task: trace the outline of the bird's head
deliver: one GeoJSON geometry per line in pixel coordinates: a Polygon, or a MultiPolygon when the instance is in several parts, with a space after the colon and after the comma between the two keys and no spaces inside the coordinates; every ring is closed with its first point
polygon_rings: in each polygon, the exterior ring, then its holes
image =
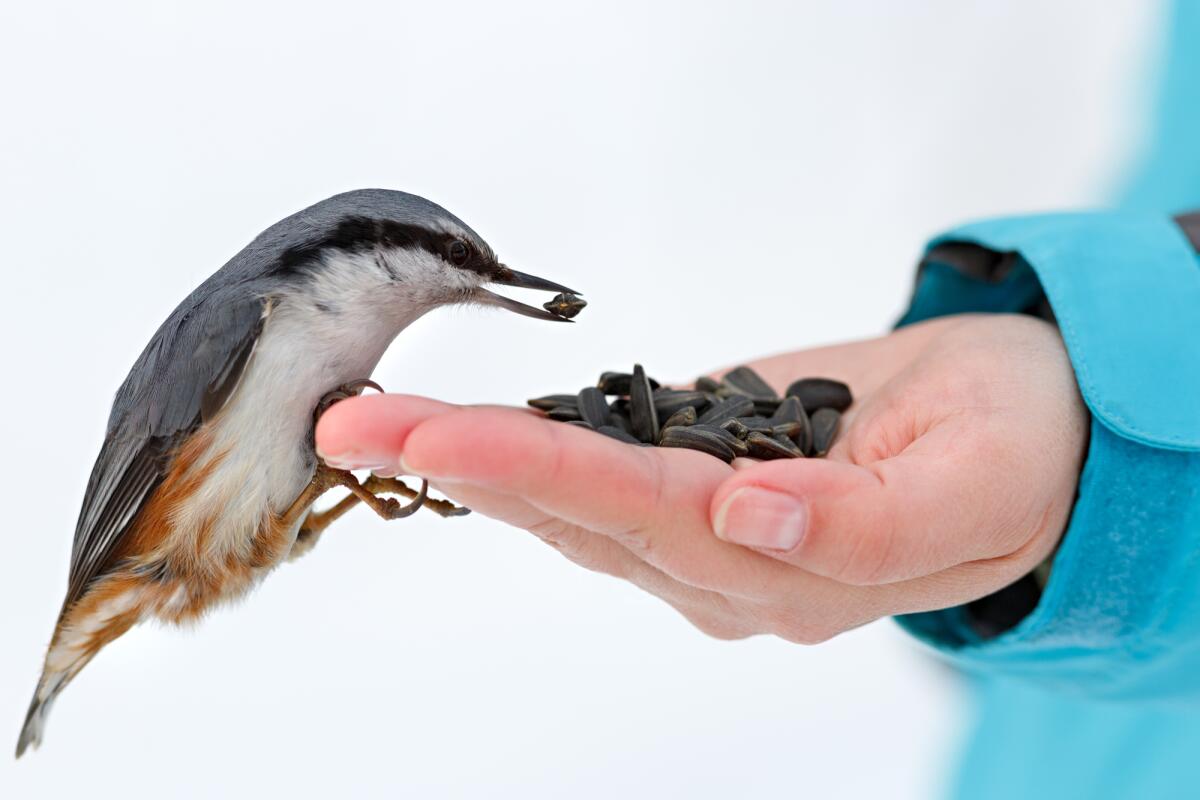
{"type": "Polygon", "coordinates": [[[439,306],[456,303],[474,303],[496,306],[540,320],[570,321],[561,316],[489,291],[488,284],[576,294],[565,286],[512,269],[499,261],[490,246],[468,226],[441,206],[417,196],[393,190],[367,189],[336,195],[288,218],[260,236],[258,242],[274,253],[270,270],[274,275],[300,279],[314,303],[329,306],[368,303],[375,307],[389,306],[410,317],[439,306]]]}

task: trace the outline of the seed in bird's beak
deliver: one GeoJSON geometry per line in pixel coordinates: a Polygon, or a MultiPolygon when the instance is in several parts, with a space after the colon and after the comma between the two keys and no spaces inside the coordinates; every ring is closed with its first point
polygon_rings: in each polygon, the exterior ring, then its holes
{"type": "Polygon", "coordinates": [[[545,310],[536,308],[492,292],[481,287],[474,289],[471,294],[472,298],[478,302],[503,308],[533,318],[552,321],[569,322],[586,304],[574,291],[564,286],[542,278],[513,270],[501,264],[490,276],[490,281],[495,284],[521,288],[559,292],[558,296],[545,306],[545,310]],[[572,311],[566,314],[551,310],[551,306],[561,298],[572,311]]]}
{"type": "Polygon", "coordinates": [[[571,319],[578,315],[587,305],[586,301],[571,293],[560,293],[543,305],[544,309],[554,315],[567,319],[571,319]]]}

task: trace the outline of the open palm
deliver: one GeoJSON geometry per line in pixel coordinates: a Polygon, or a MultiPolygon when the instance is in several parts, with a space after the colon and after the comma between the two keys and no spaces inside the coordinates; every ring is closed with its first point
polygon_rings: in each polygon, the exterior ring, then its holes
{"type": "Polygon", "coordinates": [[[705,454],[680,449],[636,447],[520,409],[456,406],[413,396],[389,395],[354,398],[329,409],[317,428],[317,449],[333,464],[427,477],[438,490],[481,513],[528,530],[583,566],[628,580],[670,603],[702,630],[724,639],[768,632],[796,642],[815,643],[882,616],[956,605],[989,594],[1028,573],[1055,548],[1069,514],[1086,444],[1087,419],[1062,342],[1053,326],[1030,318],[1005,315],[944,317],[881,338],[775,356],[750,365],[778,388],[800,375],[823,375],[847,382],[857,398],[844,417],[842,434],[827,458],[725,464],[705,454]]]}

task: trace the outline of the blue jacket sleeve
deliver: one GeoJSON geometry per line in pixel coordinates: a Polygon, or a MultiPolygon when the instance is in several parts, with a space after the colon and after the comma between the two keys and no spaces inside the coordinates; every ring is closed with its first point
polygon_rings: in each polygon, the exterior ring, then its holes
{"type": "Polygon", "coordinates": [[[1200,697],[1200,328],[1200,259],[1184,228],[1165,215],[1127,211],[1001,219],[967,226],[938,238],[929,246],[910,309],[901,324],[943,314],[967,311],[1027,311],[1047,300],[1061,331],[1083,396],[1093,418],[1088,452],[1069,526],[1055,556],[1048,582],[1032,611],[1012,628],[987,639],[963,607],[901,617],[902,625],[967,668],[1019,677],[1073,692],[1112,697],[1200,697]]]}

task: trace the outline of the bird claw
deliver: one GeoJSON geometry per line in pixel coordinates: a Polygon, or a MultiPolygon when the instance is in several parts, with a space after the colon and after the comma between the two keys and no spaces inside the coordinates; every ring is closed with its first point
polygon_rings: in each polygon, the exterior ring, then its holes
{"type": "Polygon", "coordinates": [[[345,383],[327,393],[320,399],[314,412],[314,422],[318,420],[329,408],[338,402],[359,395],[365,388],[370,388],[382,394],[384,390],[378,383],[368,378],[362,378],[345,383]]]}
{"type": "Polygon", "coordinates": [[[387,477],[371,474],[363,484],[363,488],[374,494],[393,493],[402,495],[413,500],[412,505],[417,505],[418,498],[424,497],[420,504],[443,517],[455,517],[464,516],[472,512],[469,508],[457,505],[449,500],[427,497],[428,483],[423,480],[420,492],[415,492],[402,481],[396,478],[387,477]]]}
{"type": "Polygon", "coordinates": [[[428,482],[422,479],[421,487],[410,503],[402,505],[394,497],[382,498],[384,509],[380,515],[389,520],[400,519],[411,515],[420,509],[425,503],[427,498],[428,482]]]}

